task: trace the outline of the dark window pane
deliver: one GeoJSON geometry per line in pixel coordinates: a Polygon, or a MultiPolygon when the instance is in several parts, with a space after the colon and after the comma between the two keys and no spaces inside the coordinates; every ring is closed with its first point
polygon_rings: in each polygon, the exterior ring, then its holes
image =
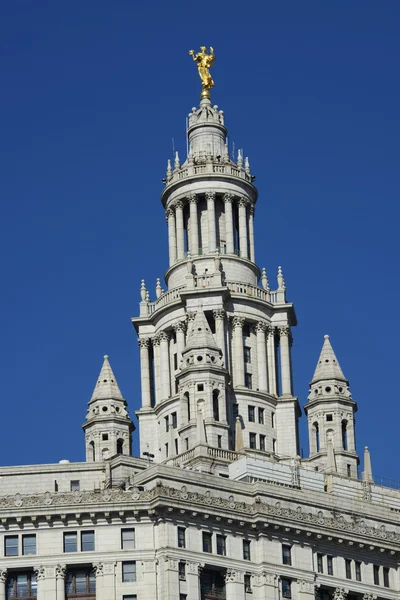
{"type": "Polygon", "coordinates": [[[250,543],[250,541],[244,540],[243,541],[243,559],[247,560],[251,560],[250,543]]]}
{"type": "Polygon", "coordinates": [[[329,575],[333,575],[333,558],[332,556],[328,556],[327,559],[327,567],[328,573],[329,575]]]}
{"type": "Polygon", "coordinates": [[[385,567],[383,568],[383,572],[384,586],[388,588],[390,587],[389,582],[389,568],[385,567]]]}
{"type": "Polygon", "coordinates": [[[36,553],[36,535],[25,535],[22,537],[23,555],[35,555],[36,553]]]}
{"type": "Polygon", "coordinates": [[[18,536],[6,536],[5,539],[5,556],[18,556],[18,536]]]}
{"type": "Polygon", "coordinates": [[[255,407],[253,406],[248,406],[248,421],[250,422],[254,422],[255,420],[255,407]]]}
{"type": "Polygon", "coordinates": [[[135,547],[135,529],[131,528],[133,529],[122,529],[121,534],[121,541],[122,549],[134,549],[135,547]]]}
{"type": "Polygon", "coordinates": [[[374,578],[374,584],[376,585],[380,585],[379,568],[380,567],[376,565],[375,564],[373,568],[374,578]]]}
{"type": "Polygon", "coordinates": [[[226,554],[226,540],[225,536],[221,535],[217,535],[217,554],[225,556],[226,554]]]}
{"type": "Polygon", "coordinates": [[[70,487],[71,491],[79,491],[80,489],[80,481],[78,480],[72,480],[70,483],[70,487]]]}
{"type": "Polygon", "coordinates": [[[84,531],[82,532],[81,533],[81,551],[94,551],[95,547],[94,542],[94,531],[84,531]]]}
{"type": "Polygon", "coordinates": [[[292,597],[291,592],[291,584],[290,580],[282,578],[284,579],[281,580],[282,588],[282,594],[283,598],[288,598],[290,599],[292,597]]]}
{"type": "Polygon", "coordinates": [[[178,527],[178,547],[181,548],[185,548],[185,528],[182,527],[178,527]]]}
{"type": "Polygon", "coordinates": [[[136,563],[135,561],[131,561],[129,562],[123,562],[122,565],[122,578],[123,582],[135,582],[136,580],[136,563]]]}
{"type": "Polygon", "coordinates": [[[317,567],[318,573],[323,573],[323,555],[319,553],[317,555],[317,567]]]}
{"type": "Polygon", "coordinates": [[[64,552],[77,552],[77,533],[64,533],[64,552]]]}
{"type": "Polygon", "coordinates": [[[291,565],[291,546],[287,545],[282,545],[282,560],[283,564],[287,565],[291,565]]]}
{"type": "Polygon", "coordinates": [[[211,553],[212,551],[212,535],[211,533],[203,532],[203,552],[206,552],[211,553]]]}

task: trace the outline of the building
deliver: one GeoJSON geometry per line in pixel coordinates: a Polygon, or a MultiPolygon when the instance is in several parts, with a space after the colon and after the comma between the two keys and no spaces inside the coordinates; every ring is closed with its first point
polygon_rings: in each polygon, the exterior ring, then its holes
{"type": "Polygon", "coordinates": [[[394,600],[399,598],[400,491],[375,484],[367,448],[365,452],[363,472],[359,479],[354,417],[357,407],[327,335],[324,340],[304,409],[309,423],[310,453],[306,460],[299,457],[297,423],[302,411],[292,389],[291,338],[296,322],[294,307],[287,299],[284,277],[278,266],[276,287],[271,287],[265,270],[256,265],[253,223],[257,192],[248,159],[239,154],[234,162],[229,155],[224,115],[203,91],[199,107],[190,112],[188,131],[189,153],[183,165],[176,154],[173,168],[169,161],[162,198],[168,222],[169,267],[165,275],[166,292],[157,279],[154,302],[142,281],[139,317],[132,319],[139,337],[142,392],[141,406],[137,413],[140,431],[140,458],[131,457],[131,435],[134,427],[107,355],[90,399],[84,428],[86,449],[86,462],[0,468],[0,512],[2,544],[0,550],[0,598],[108,600],[309,600],[394,600]]]}

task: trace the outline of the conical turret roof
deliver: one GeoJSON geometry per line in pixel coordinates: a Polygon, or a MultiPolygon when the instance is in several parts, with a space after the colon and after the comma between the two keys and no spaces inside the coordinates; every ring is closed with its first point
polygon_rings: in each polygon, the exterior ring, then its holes
{"type": "Polygon", "coordinates": [[[330,342],[329,335],[324,335],[324,342],[313,378],[311,384],[321,380],[327,380],[338,379],[343,381],[347,381],[339,364],[330,342]]]}
{"type": "Polygon", "coordinates": [[[185,351],[193,349],[201,349],[206,348],[216,350],[220,350],[215,341],[206,318],[204,313],[200,308],[196,314],[189,332],[188,333],[186,344],[185,351]]]}
{"type": "Polygon", "coordinates": [[[97,400],[108,399],[124,400],[109,361],[109,357],[105,354],[103,364],[96,384],[90,402],[97,400]]]}

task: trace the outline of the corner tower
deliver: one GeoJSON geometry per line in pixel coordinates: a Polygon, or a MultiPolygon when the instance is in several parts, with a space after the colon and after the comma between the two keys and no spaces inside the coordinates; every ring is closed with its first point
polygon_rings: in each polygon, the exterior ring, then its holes
{"type": "Polygon", "coordinates": [[[200,425],[197,413],[198,401],[204,400],[202,411],[206,435],[201,437],[201,452],[213,458],[214,467],[223,470],[235,456],[236,421],[239,415],[244,451],[259,456],[269,456],[274,460],[298,455],[297,420],[300,413],[297,399],[294,395],[291,371],[291,328],[297,324],[293,304],[286,302],[286,288],[281,268],[278,269],[277,288],[271,291],[265,268],[261,270],[256,264],[254,223],[257,192],[249,161],[239,150],[236,157],[229,154],[224,113],[211,103],[209,90],[203,83],[210,80],[200,69],[203,87],[199,106],[191,110],[188,120],[188,155],[182,164],[178,155],[168,165],[161,201],[167,217],[169,265],[165,274],[166,291],[157,279],[154,301],[143,281],[141,288],[140,316],[132,320],[138,333],[141,359],[142,405],[138,412],[141,452],[151,452],[157,461],[188,464],[199,458],[194,446],[200,438],[193,433],[200,425]],[[207,328],[207,344],[201,348],[208,351],[209,363],[200,362],[190,349],[197,337],[202,338],[207,328]],[[220,389],[218,412],[212,409],[212,392],[220,389]],[[193,319],[201,323],[201,333],[192,327],[193,319]]]}

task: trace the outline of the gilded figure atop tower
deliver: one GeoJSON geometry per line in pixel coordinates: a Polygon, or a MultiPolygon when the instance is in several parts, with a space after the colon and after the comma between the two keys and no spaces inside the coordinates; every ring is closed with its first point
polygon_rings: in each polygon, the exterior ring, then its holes
{"type": "Polygon", "coordinates": [[[210,89],[214,86],[214,82],[210,74],[209,70],[213,65],[215,61],[215,55],[214,50],[211,46],[209,56],[206,52],[206,47],[201,45],[199,53],[195,54],[193,50],[190,50],[189,53],[192,57],[193,61],[197,63],[198,71],[202,84],[202,91],[200,95],[201,99],[206,98],[210,98],[210,89]]]}

